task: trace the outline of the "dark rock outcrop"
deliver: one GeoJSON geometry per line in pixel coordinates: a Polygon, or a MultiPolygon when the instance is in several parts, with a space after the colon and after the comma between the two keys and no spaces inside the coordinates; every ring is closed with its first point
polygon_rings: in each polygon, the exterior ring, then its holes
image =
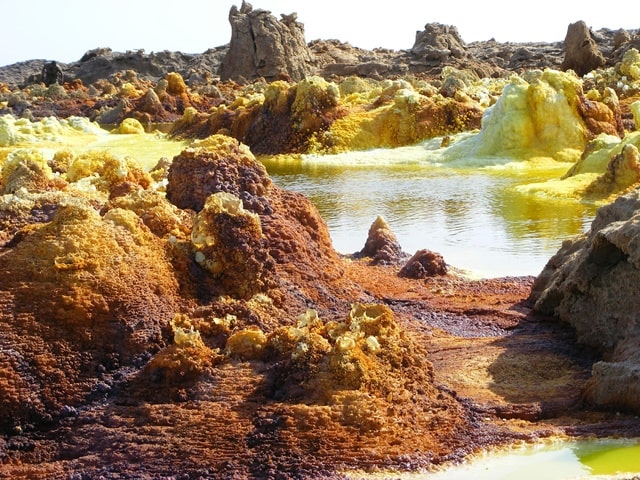
{"type": "Polygon", "coordinates": [[[640,340],[640,296],[637,291],[640,280],[640,190],[636,189],[620,197],[613,203],[599,209],[588,233],[575,239],[566,241],[556,255],[552,257],[534,283],[530,297],[537,312],[556,316],[574,327],[579,341],[601,352],[604,360],[594,365],[592,378],[587,389],[587,398],[597,405],[602,406],[640,411],[640,393],[637,380],[640,370],[640,356],[637,351],[640,340]]]}
{"type": "MultiPolygon", "coordinates": [[[[139,79],[156,82],[171,72],[179,73],[189,86],[210,85],[219,73],[223,79],[250,80],[260,77],[270,80],[288,76],[295,80],[310,74],[331,77],[355,76],[378,79],[420,73],[437,79],[445,66],[472,70],[482,77],[508,76],[513,72],[520,73],[527,69],[561,68],[564,62],[577,62],[578,66],[567,63],[567,68],[590,68],[585,62],[582,44],[586,39],[588,51],[593,51],[598,65],[604,57],[607,66],[614,66],[630,48],[640,48],[640,37],[637,30],[619,30],[603,29],[592,31],[585,27],[575,35],[575,47],[569,48],[568,42],[574,38],[567,33],[567,55],[563,41],[551,42],[504,43],[491,40],[465,43],[455,27],[435,23],[427,24],[424,31],[417,32],[414,46],[405,50],[393,50],[381,48],[366,50],[335,40],[316,40],[305,44],[303,25],[296,20],[295,14],[285,15],[279,21],[267,11],[254,9],[246,2],[243,7],[231,10],[230,20],[234,29],[231,44],[210,49],[202,53],[189,54],[169,51],[146,53],[142,50],[114,52],[109,48],[98,48],[88,51],[79,61],[66,64],[58,62],[63,71],[66,83],[80,80],[87,86],[98,80],[112,78],[129,70],[135,71],[139,79]]],[[[0,67],[0,83],[24,86],[39,82],[46,59],[36,59],[0,67]]],[[[573,25],[584,26],[584,21],[573,25]]]]}
{"type": "Polygon", "coordinates": [[[428,63],[440,63],[447,60],[452,57],[457,59],[461,59],[467,57],[466,47],[465,43],[455,26],[449,26],[437,23],[429,23],[425,25],[425,30],[416,33],[416,39],[411,51],[413,56],[428,63]]]}
{"type": "Polygon", "coordinates": [[[229,20],[232,30],[232,35],[229,49],[221,65],[220,74],[222,80],[253,80],[260,77],[270,80],[286,77],[299,81],[312,72],[313,56],[306,43],[303,25],[296,21],[297,14],[283,15],[279,22],[270,12],[260,9],[254,10],[250,3],[244,2],[239,10],[235,5],[230,9],[229,20]]]}
{"type": "Polygon", "coordinates": [[[372,265],[383,264],[393,264],[402,259],[405,255],[396,236],[382,216],[378,216],[370,227],[365,245],[361,251],[355,255],[359,257],[370,257],[372,265]]]}
{"type": "Polygon", "coordinates": [[[562,70],[574,70],[580,77],[597,68],[604,66],[606,61],[591,33],[587,25],[583,21],[579,21],[569,25],[565,40],[565,57],[561,66],[562,70]]]}

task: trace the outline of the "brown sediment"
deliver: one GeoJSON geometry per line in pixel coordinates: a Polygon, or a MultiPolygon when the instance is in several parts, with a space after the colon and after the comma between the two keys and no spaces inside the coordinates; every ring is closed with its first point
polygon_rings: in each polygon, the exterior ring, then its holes
{"type": "MultiPolygon", "coordinates": [[[[420,281],[397,277],[396,267],[369,266],[366,261],[343,260],[346,277],[364,287],[394,318],[405,345],[421,355],[405,357],[416,362],[412,368],[401,367],[405,375],[379,383],[388,390],[386,399],[357,389],[332,391],[332,382],[319,391],[318,372],[307,371],[307,377],[282,382],[282,375],[295,373],[282,364],[284,356],[273,352],[258,357],[227,360],[212,354],[189,374],[171,378],[158,372],[179,355],[175,350],[157,356],[143,370],[133,368],[114,372],[112,393],[99,400],[77,408],[67,408],[63,417],[48,429],[4,435],[2,442],[3,463],[0,470],[8,478],[35,476],[64,479],[71,474],[131,477],[145,475],[153,478],[180,474],[187,478],[342,478],[345,471],[393,470],[397,472],[436,467],[487,447],[554,436],[632,435],[637,431],[638,419],[588,409],[581,403],[580,392],[594,357],[576,347],[572,332],[548,318],[532,315],[525,301],[532,278],[470,280],[449,275],[420,281]]],[[[214,337],[213,330],[205,330],[202,318],[198,324],[206,341],[214,337]]]]}

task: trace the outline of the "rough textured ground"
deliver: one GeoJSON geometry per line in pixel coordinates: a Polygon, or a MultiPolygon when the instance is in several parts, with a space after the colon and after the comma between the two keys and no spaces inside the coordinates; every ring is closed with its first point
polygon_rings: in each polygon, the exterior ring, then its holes
{"type": "Polygon", "coordinates": [[[371,296],[392,308],[399,323],[426,352],[426,357],[433,365],[440,400],[423,411],[416,399],[397,399],[394,409],[410,408],[414,424],[404,437],[401,424],[393,427],[394,434],[364,431],[353,425],[336,428],[329,409],[265,397],[270,366],[264,361],[238,361],[220,366],[197,386],[197,399],[185,397],[171,402],[160,390],[152,397],[134,373],[121,370],[111,393],[73,412],[52,428],[4,437],[0,444],[2,457],[1,478],[296,478],[341,478],[343,470],[395,469],[399,471],[433,467],[447,461],[453,461],[484,447],[557,435],[636,435],[640,424],[637,418],[585,409],[579,394],[594,358],[576,346],[571,330],[546,318],[532,315],[525,301],[532,278],[511,278],[471,281],[450,276],[421,280],[398,279],[394,267],[370,267],[366,261],[345,260],[345,276],[359,283],[371,296]],[[415,437],[424,422],[427,435],[415,437]]]}

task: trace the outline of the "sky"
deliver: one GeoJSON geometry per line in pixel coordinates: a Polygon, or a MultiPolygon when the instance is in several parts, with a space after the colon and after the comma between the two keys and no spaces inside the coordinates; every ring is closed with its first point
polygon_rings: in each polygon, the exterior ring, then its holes
{"type": "MultiPolygon", "coordinates": [[[[268,10],[279,19],[281,14],[297,13],[299,22],[304,23],[306,42],[318,39],[337,39],[365,49],[381,47],[400,50],[412,48],[417,31],[424,30],[425,24],[434,22],[456,26],[464,42],[494,39],[501,42],[559,41],[564,39],[569,24],[583,19],[591,28],[640,29],[640,13],[636,1],[621,0],[609,5],[597,1],[599,8],[589,7],[590,2],[567,2],[560,0],[512,1],[498,0],[460,0],[456,1],[422,0],[387,1],[382,2],[338,0],[252,0],[253,8],[268,10]]],[[[101,47],[109,47],[118,52],[142,49],[149,53],[166,50],[200,54],[210,48],[228,44],[231,32],[227,15],[232,5],[241,6],[242,0],[103,0],[99,2],[92,0],[0,0],[0,66],[32,59],[56,60],[65,63],[79,60],[86,51],[101,47]]]]}

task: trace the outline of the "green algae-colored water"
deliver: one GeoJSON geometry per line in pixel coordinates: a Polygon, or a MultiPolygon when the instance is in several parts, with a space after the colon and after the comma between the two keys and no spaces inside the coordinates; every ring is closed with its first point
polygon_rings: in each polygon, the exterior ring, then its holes
{"type": "Polygon", "coordinates": [[[426,473],[411,473],[349,474],[350,478],[377,480],[389,479],[400,480],[539,480],[614,479],[626,479],[635,478],[640,472],[640,440],[600,439],[596,440],[556,442],[516,447],[503,451],[485,453],[462,464],[449,467],[436,472],[426,473]]]}
{"type": "Polygon", "coordinates": [[[433,147],[434,142],[391,150],[378,150],[323,156],[305,156],[301,161],[284,161],[277,159],[262,159],[275,183],[282,187],[304,193],[316,205],[327,224],[336,250],[347,255],[363,249],[370,226],[378,215],[382,215],[407,253],[426,248],[441,253],[449,265],[479,276],[537,275],[564,240],[587,230],[597,208],[593,205],[570,196],[558,196],[556,192],[523,192],[520,186],[560,178],[569,168],[570,164],[548,161],[516,161],[502,158],[480,159],[462,159],[456,162],[442,163],[433,147]]]}
{"type": "Polygon", "coordinates": [[[593,440],[595,441],[561,442],[544,445],[523,447],[503,453],[489,454],[463,465],[432,474],[410,475],[404,479],[421,480],[481,480],[534,479],[559,480],[596,477],[601,478],[628,478],[640,472],[640,443],[636,440],[593,440]]]}

